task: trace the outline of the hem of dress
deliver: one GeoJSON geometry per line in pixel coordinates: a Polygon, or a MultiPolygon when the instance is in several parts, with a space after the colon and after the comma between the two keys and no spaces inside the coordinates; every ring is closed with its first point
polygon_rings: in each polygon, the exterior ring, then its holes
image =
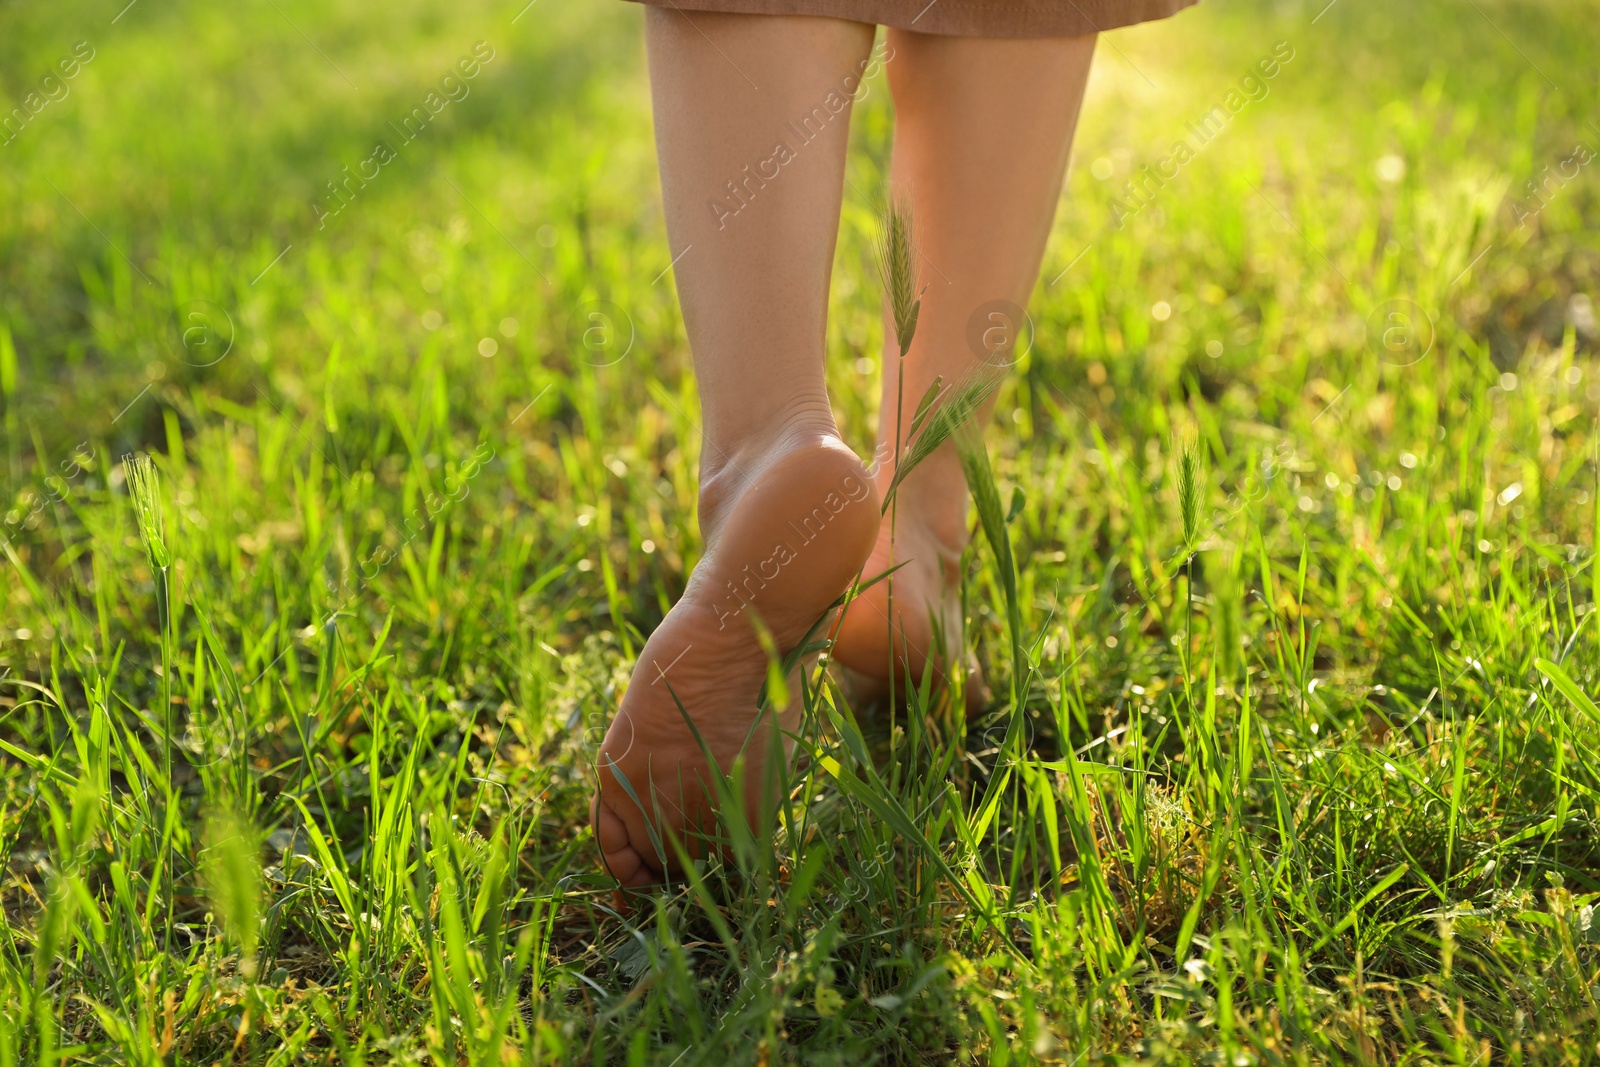
{"type": "Polygon", "coordinates": [[[1132,4],[1125,0],[1066,0],[1044,3],[1021,0],[933,0],[920,10],[910,11],[904,2],[861,0],[631,0],[645,5],[688,11],[832,17],[940,35],[1025,38],[1029,37],[1080,36],[1166,18],[1194,4],[1198,0],[1146,0],[1132,4]]]}

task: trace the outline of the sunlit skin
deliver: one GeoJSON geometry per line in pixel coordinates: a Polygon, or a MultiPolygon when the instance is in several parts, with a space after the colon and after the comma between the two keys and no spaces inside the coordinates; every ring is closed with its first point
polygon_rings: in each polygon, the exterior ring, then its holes
{"type": "Polygon", "coordinates": [[[996,355],[968,344],[968,320],[995,300],[1026,305],[1048,236],[1092,50],[1093,37],[988,41],[891,30],[876,57],[870,25],[826,18],[734,15],[647,10],[647,38],[663,199],[678,291],[700,391],[702,424],[700,522],[707,550],[681,598],[647,642],[600,750],[592,820],[606,866],[626,886],[652,885],[675,871],[681,853],[703,855],[715,808],[703,743],[724,774],[741,762],[746,816],[757,823],[775,798],[774,731],[793,728],[796,711],[757,713],[771,655],[791,653],[852,581],[903,560],[892,589],[895,656],[890,653],[891,590],[883,582],[867,591],[836,626],[835,656],[869,685],[886,685],[895,671],[949,670],[960,641],[956,564],[967,539],[965,485],[953,450],[934,454],[899,489],[893,551],[879,504],[893,474],[899,366],[886,364],[879,455],[888,458],[872,473],[841,440],[825,388],[823,362],[828,294],[842,194],[851,93],[876,63],[885,67],[897,106],[893,192],[914,209],[923,309],[915,341],[904,363],[905,418],[936,376],[949,384],[996,355]]]}
{"type": "Polygon", "coordinates": [[[788,121],[836,89],[870,53],[872,28],[839,20],[694,14],[694,22],[669,10],[649,9],[647,38],[665,211],[677,285],[700,388],[702,448],[699,520],[707,550],[681,598],[646,644],[598,757],[600,788],[594,803],[595,830],[606,865],[625,886],[658,882],[678,860],[666,838],[674,832],[692,855],[706,847],[695,831],[711,828],[707,765],[682,712],[687,711],[724,772],[744,750],[747,811],[753,816],[768,799],[772,719],[755,726],[758,695],[768,672],[768,655],[743,611],[759,616],[780,654],[790,651],[859,573],[878,533],[879,508],[870,473],[840,438],[826,394],[822,363],[828,284],[834,252],[847,138],[847,114],[821,124],[776,177],[728,219],[726,183],[770,156],[788,121]],[[832,517],[804,545],[795,529],[819,506],[832,517]],[[774,571],[770,562],[777,543],[789,543],[795,557],[774,571]],[[829,493],[847,502],[835,516],[826,508],[829,493]],[[764,583],[745,586],[746,566],[764,583]],[[760,81],[754,90],[741,70],[760,81]]]}
{"type": "MultiPolygon", "coordinates": [[[[895,470],[893,459],[918,402],[937,378],[947,390],[984,361],[1000,372],[1017,351],[997,346],[1028,331],[1003,304],[1024,308],[1035,283],[1056,208],[1094,46],[1094,37],[1003,39],[934,36],[890,29],[886,38],[895,58],[885,68],[897,109],[890,178],[893,191],[912,209],[922,305],[901,381],[892,316],[887,314],[879,432],[879,490],[886,492],[895,470]]],[[[946,675],[960,651],[959,558],[969,539],[967,489],[952,443],[919,464],[896,491],[893,531],[886,520],[865,571],[870,576],[902,562],[891,581],[869,587],[852,606],[838,630],[835,657],[876,690],[888,689],[891,668],[890,601],[895,621],[892,642],[898,685],[922,678],[931,657],[936,678],[946,675]]],[[[974,677],[967,687],[969,713],[977,712],[983,686],[974,677]]],[[[988,420],[992,403],[977,413],[979,426],[988,420]]]]}

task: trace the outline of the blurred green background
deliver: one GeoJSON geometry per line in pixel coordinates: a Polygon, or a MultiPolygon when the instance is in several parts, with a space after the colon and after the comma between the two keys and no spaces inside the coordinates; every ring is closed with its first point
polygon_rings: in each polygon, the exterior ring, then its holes
{"type": "MultiPolygon", "coordinates": [[[[199,386],[253,404],[256,385],[279,380],[315,387],[337,340],[350,357],[334,368],[385,391],[389,370],[434,358],[450,368],[463,413],[514,379],[529,398],[566,374],[568,318],[585,299],[611,299],[630,315],[642,341],[606,386],[646,396],[646,381],[677,379],[682,345],[669,284],[653,282],[668,262],[655,187],[637,9],[621,4],[540,1],[530,8],[403,6],[383,14],[267,3],[231,10],[136,4],[119,14],[81,4],[8,8],[2,60],[7,98],[18,104],[82,40],[95,57],[5,148],[3,308],[22,370],[12,409],[21,423],[49,427],[56,411],[122,447],[162,440],[158,400],[199,386]],[[480,40],[496,58],[343,212],[320,225],[311,205],[365,159],[480,40]],[[185,365],[177,318],[188,301],[206,300],[231,318],[236,350],[205,374],[185,365]],[[152,379],[158,402],[109,422],[152,379]],[[485,335],[503,346],[491,362],[475,355],[485,335]],[[512,338],[497,331],[508,315],[524,327],[512,338]],[[438,329],[419,328],[429,308],[443,317],[438,329]]],[[[1535,282],[1499,292],[1492,260],[1464,292],[1444,289],[1481,247],[1486,218],[1589,137],[1596,77],[1580,8],[1553,4],[1407,5],[1391,11],[1338,2],[1313,25],[1305,4],[1213,4],[1102,42],[1046,281],[1093,243],[1081,270],[1042,290],[1042,331],[1092,297],[1095,319],[1122,329],[1067,336],[1059,347],[1081,363],[1140,350],[1152,387],[1172,385],[1208,330],[1229,342],[1231,307],[1199,299],[1208,281],[1260,321],[1258,285],[1293,294],[1281,333],[1230,344],[1221,362],[1193,364],[1205,376],[1243,375],[1292,384],[1264,359],[1355,341],[1370,305],[1403,287],[1438,316],[1460,303],[1500,332],[1501,360],[1515,359],[1516,331],[1532,316],[1558,340],[1567,297],[1583,288],[1582,263],[1524,261],[1535,282]],[[1296,57],[1174,183],[1142,226],[1110,227],[1121,183],[1160,158],[1281,40],[1296,57]],[[1275,244],[1296,240],[1329,254],[1305,256],[1307,275],[1258,279],[1275,244]],[[1187,296],[1200,305],[1152,336],[1148,308],[1159,297],[1187,296]],[[1310,212],[1295,202],[1336,189],[1338,202],[1310,212]],[[1345,254],[1369,260],[1372,270],[1331,270],[1345,254]],[[1389,155],[1402,161],[1385,183],[1375,165],[1389,155]]],[[[892,112],[882,85],[858,110],[841,262],[848,266],[873,228],[892,112]]],[[[876,357],[870,299],[857,298],[859,270],[841,269],[829,354],[876,357]]],[[[835,374],[840,409],[858,421],[871,391],[846,369],[835,374]]],[[[1582,180],[1539,225],[1571,229],[1590,194],[1582,180]]],[[[550,390],[542,413],[561,408],[560,389],[550,390]]]]}

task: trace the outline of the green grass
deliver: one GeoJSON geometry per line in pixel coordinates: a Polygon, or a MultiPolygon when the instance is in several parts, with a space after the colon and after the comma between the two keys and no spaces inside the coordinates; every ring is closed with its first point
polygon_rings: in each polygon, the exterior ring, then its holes
{"type": "MultiPolygon", "coordinates": [[[[831,689],[806,692],[809,759],[774,834],[736,832],[736,857],[619,915],[586,827],[593,754],[636,651],[695,563],[695,399],[661,224],[636,7],[611,3],[316,5],[290,0],[240,7],[62,2],[0,8],[0,89],[17,103],[85,38],[95,55],[0,153],[0,352],[6,564],[0,568],[0,1063],[1077,1063],[1119,1058],[1218,1063],[1582,1063],[1600,1061],[1597,596],[1600,214],[1595,162],[1529,196],[1581,144],[1600,152],[1593,2],[1220,3],[1103,40],[1056,232],[1031,307],[1037,334],[967,466],[988,502],[965,570],[970,638],[1002,703],[968,729],[939,716],[857,717],[831,689]],[[311,208],[481,40],[495,55],[436,119],[320,230],[311,208]],[[1157,163],[1281,41],[1294,50],[1266,89],[1132,214],[1122,184],[1157,163]],[[1387,302],[1401,299],[1432,347],[1384,348],[1387,302]]],[[[828,343],[829,378],[845,432],[867,452],[884,358],[875,259],[892,110],[881,80],[857,109],[828,343]]]]}

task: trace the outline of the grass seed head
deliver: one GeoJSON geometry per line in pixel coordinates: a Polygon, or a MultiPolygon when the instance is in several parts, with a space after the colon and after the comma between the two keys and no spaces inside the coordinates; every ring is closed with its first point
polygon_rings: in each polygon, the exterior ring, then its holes
{"type": "Polygon", "coordinates": [[[124,456],[124,467],[140,535],[153,569],[164,571],[170,566],[171,557],[164,540],[164,527],[161,504],[159,478],[152,459],[145,453],[124,456]]]}
{"type": "Polygon", "coordinates": [[[1191,443],[1186,443],[1181,452],[1178,470],[1178,486],[1185,552],[1193,552],[1200,539],[1200,521],[1205,489],[1204,471],[1198,448],[1191,443]]]}
{"type": "Polygon", "coordinates": [[[900,355],[904,357],[908,351],[915,333],[920,304],[916,294],[916,276],[913,239],[913,223],[909,207],[890,199],[878,248],[879,266],[885,288],[889,295],[900,355]]]}

